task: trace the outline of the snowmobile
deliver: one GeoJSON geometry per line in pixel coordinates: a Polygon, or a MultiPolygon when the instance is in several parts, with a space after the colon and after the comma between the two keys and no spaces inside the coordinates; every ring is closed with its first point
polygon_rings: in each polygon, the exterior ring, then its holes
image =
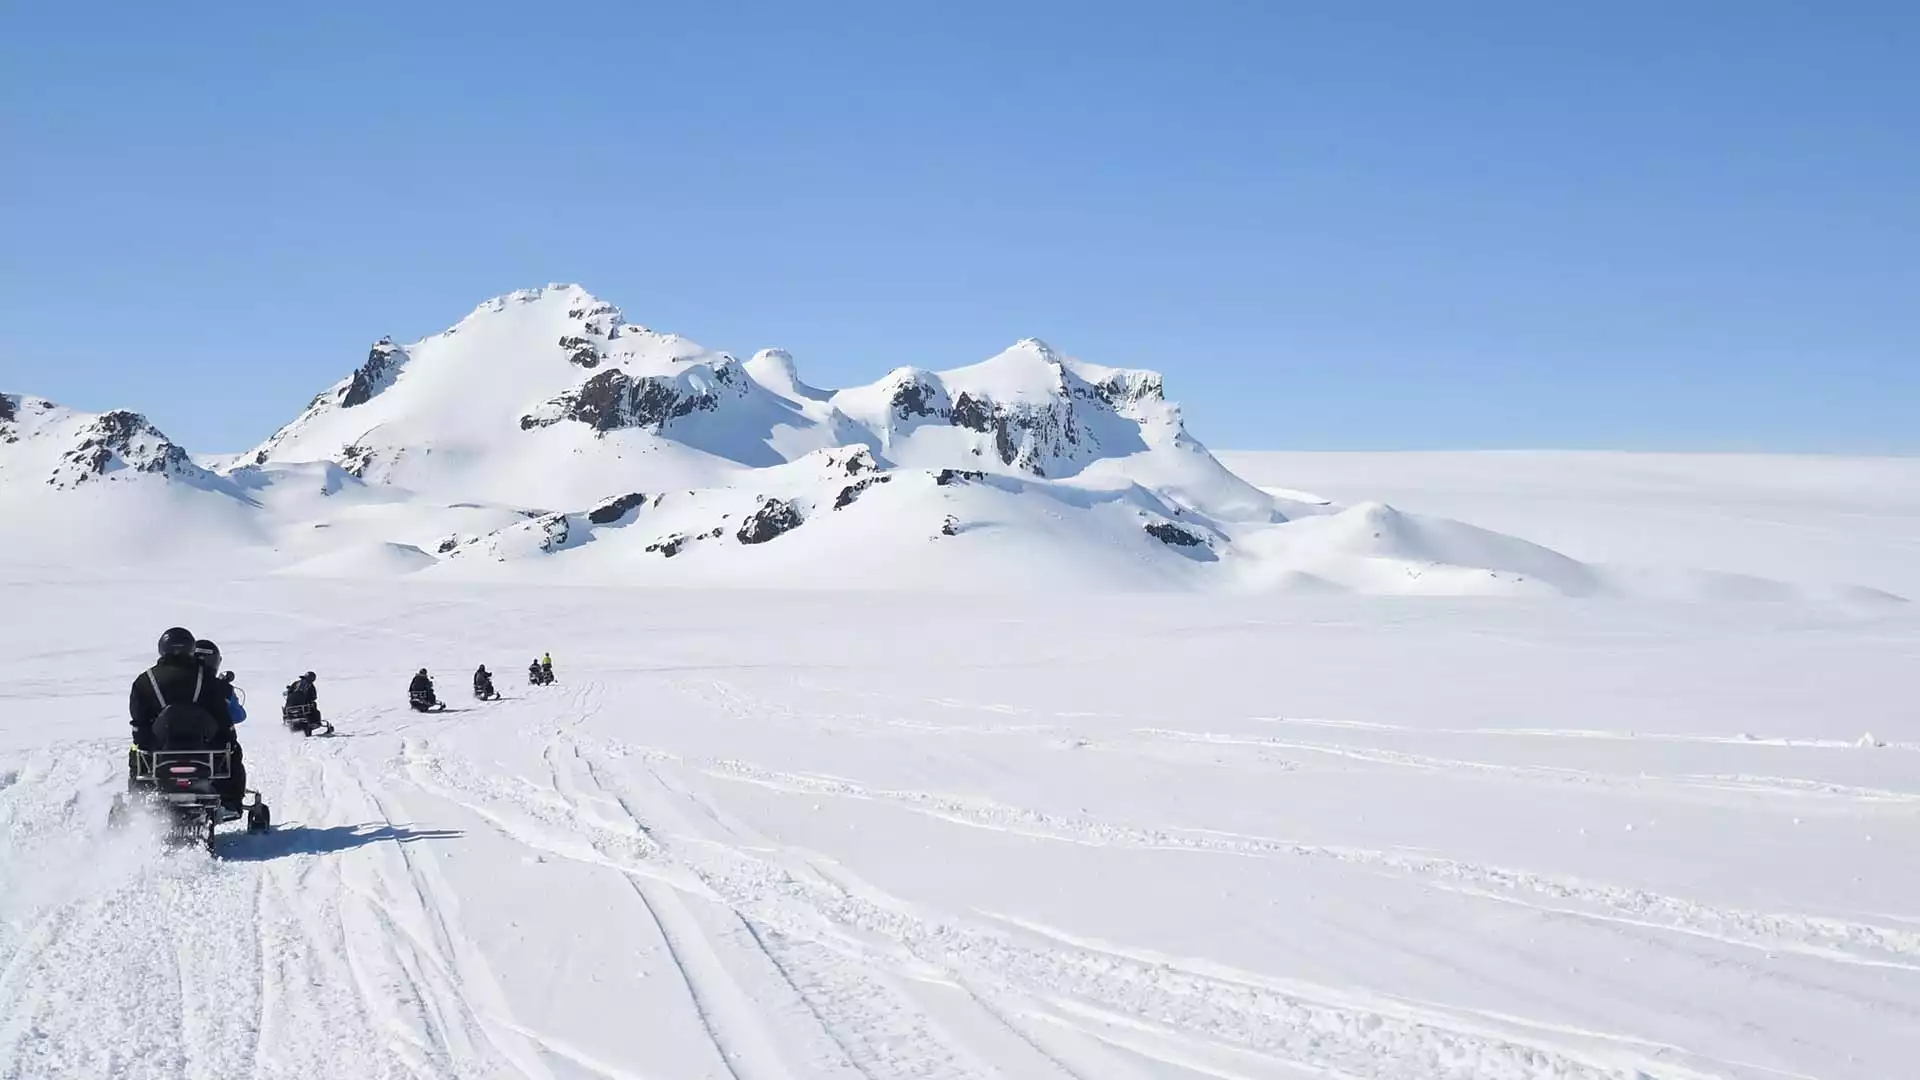
{"type": "Polygon", "coordinates": [[[536,686],[548,685],[555,681],[554,676],[550,668],[537,663],[529,667],[529,684],[536,686]]]}
{"type": "Polygon", "coordinates": [[[331,736],[334,732],[334,726],[321,719],[317,705],[310,703],[283,705],[283,724],[290,730],[296,731],[305,736],[331,736]]]}
{"type": "Polygon", "coordinates": [[[211,854],[218,825],[244,817],[246,833],[263,833],[271,829],[271,811],[257,790],[244,793],[240,812],[223,807],[216,783],[231,777],[231,751],[227,749],[207,750],[135,750],[134,784],[138,786],[124,795],[117,795],[109,813],[109,827],[121,827],[140,801],[159,813],[165,826],[165,842],[171,847],[201,846],[211,854]]]}
{"type": "Polygon", "coordinates": [[[408,695],[410,707],[415,711],[423,712],[436,711],[444,711],[446,707],[444,703],[438,701],[433,691],[429,690],[410,690],[408,695]]]}
{"type": "Polygon", "coordinates": [[[499,700],[500,695],[494,687],[491,677],[487,676],[476,676],[473,688],[474,696],[481,701],[499,700]]]}

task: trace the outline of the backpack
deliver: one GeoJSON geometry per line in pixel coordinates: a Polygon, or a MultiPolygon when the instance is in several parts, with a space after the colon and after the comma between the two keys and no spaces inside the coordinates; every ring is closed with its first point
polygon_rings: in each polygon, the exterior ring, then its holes
{"type": "Polygon", "coordinates": [[[162,750],[208,750],[221,748],[219,724],[211,713],[197,702],[204,688],[205,671],[201,668],[197,673],[192,701],[181,703],[168,703],[151,669],[147,674],[149,685],[162,709],[153,722],[152,728],[158,748],[162,750]]]}

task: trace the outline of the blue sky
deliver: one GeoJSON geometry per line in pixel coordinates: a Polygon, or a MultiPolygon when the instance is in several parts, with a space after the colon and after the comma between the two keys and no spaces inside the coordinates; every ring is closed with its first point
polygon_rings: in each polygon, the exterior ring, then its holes
{"type": "Polygon", "coordinates": [[[1920,5],[1702,0],[1595,4],[918,2],[822,4],[12,4],[0,11],[0,384],[91,408],[135,407],[195,449],[238,449],[257,441],[359,362],[378,335],[410,340],[443,329],[488,296],[550,281],[580,281],[639,321],[737,352],[783,345],[815,384],[865,383],[897,365],[958,366],[1033,334],[1090,361],[1163,370],[1196,435],[1216,448],[1586,447],[1920,451],[1920,5]]]}

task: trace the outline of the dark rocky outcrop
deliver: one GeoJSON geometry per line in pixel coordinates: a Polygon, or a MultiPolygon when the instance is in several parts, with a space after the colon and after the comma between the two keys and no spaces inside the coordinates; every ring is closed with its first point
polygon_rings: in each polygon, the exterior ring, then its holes
{"type": "Polygon", "coordinates": [[[872,486],[890,482],[892,478],[890,474],[879,473],[868,477],[842,489],[835,501],[833,509],[837,511],[853,503],[863,491],[872,486]]]}
{"type": "Polygon", "coordinates": [[[54,476],[46,482],[58,488],[83,483],[92,478],[106,475],[117,460],[123,467],[139,473],[185,475],[198,471],[185,450],[169,440],[139,414],[121,409],[100,415],[82,433],[80,442],[64,454],[54,476]]]}
{"type": "Polygon", "coordinates": [[[539,524],[545,532],[540,545],[541,552],[551,553],[565,547],[571,538],[571,520],[567,514],[553,514],[539,520],[539,524]]]}
{"type": "Polygon", "coordinates": [[[1181,547],[1195,547],[1208,545],[1205,537],[1171,522],[1153,522],[1144,526],[1145,532],[1167,545],[1181,547]]]}
{"type": "Polygon", "coordinates": [[[17,416],[17,406],[14,398],[0,392],[0,423],[14,421],[17,416]]]}
{"type": "Polygon", "coordinates": [[[922,417],[932,415],[935,411],[930,388],[921,382],[906,382],[895,390],[890,400],[890,406],[896,415],[903,420],[917,416],[922,417]]]}
{"type": "Polygon", "coordinates": [[[674,533],[653,542],[644,549],[648,552],[658,552],[669,559],[682,551],[690,539],[687,535],[680,533],[674,533]]]}
{"type": "Polygon", "coordinates": [[[648,496],[638,492],[611,498],[599,504],[588,512],[588,521],[595,525],[608,525],[620,521],[633,511],[645,505],[648,496]]]}
{"type": "Polygon", "coordinates": [[[348,386],[341,391],[339,400],[342,407],[351,408],[365,403],[391,384],[399,366],[406,358],[406,352],[387,337],[383,337],[371,348],[367,361],[351,377],[348,386]]]}
{"type": "Polygon", "coordinates": [[[569,362],[583,368],[590,369],[597,367],[602,359],[598,346],[587,338],[568,335],[560,337],[558,343],[562,349],[567,350],[569,362]]]}
{"type": "Polygon", "coordinates": [[[992,409],[988,404],[963,392],[955,400],[948,417],[954,425],[985,433],[989,428],[992,418],[992,409]]]}
{"type": "Polygon", "coordinates": [[[863,445],[850,448],[843,448],[827,453],[825,460],[829,469],[838,468],[847,476],[851,477],[879,470],[879,464],[869,449],[863,445]]]}
{"type": "Polygon", "coordinates": [[[376,452],[374,448],[363,444],[355,444],[343,448],[339,462],[343,471],[354,477],[363,479],[375,460],[376,452]]]}
{"type": "Polygon", "coordinates": [[[436,549],[438,554],[450,554],[459,547],[461,542],[459,536],[456,534],[443,539],[436,549]]]}
{"type": "MultiPolygon", "coordinates": [[[[594,376],[576,389],[553,399],[542,412],[521,417],[520,426],[525,431],[569,420],[584,423],[601,433],[632,428],[650,428],[658,432],[672,420],[699,411],[712,411],[718,407],[718,400],[712,392],[682,392],[671,379],[648,376],[634,378],[622,369],[614,368],[594,376]]],[[[724,366],[714,372],[717,381],[730,384],[730,369],[724,366]]]]}
{"type": "Polygon", "coordinates": [[[947,536],[953,536],[958,535],[960,524],[958,518],[952,515],[947,515],[944,520],[940,531],[940,535],[947,536]]]}
{"type": "Polygon", "coordinates": [[[770,498],[763,501],[758,510],[747,517],[736,534],[737,539],[743,544],[758,544],[772,540],[800,526],[805,519],[798,506],[791,501],[775,498],[770,498]]]}
{"type": "Polygon", "coordinates": [[[964,470],[949,468],[942,468],[934,475],[935,483],[939,486],[948,486],[958,483],[970,481],[982,481],[985,477],[984,472],[976,470],[964,470]]]}

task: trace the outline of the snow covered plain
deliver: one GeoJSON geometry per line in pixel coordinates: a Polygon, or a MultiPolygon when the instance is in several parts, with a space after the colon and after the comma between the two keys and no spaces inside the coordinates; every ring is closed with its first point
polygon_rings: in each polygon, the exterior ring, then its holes
{"type": "MultiPolygon", "coordinates": [[[[1685,603],[1601,598],[980,594],[530,586],[495,581],[185,580],[181,576],[0,569],[0,1077],[869,1078],[1391,1078],[1395,1080],[1897,1080],[1920,1070],[1920,703],[1920,621],[1911,604],[1721,597],[1685,603]],[[172,622],[220,640],[257,710],[245,733],[251,771],[280,820],[272,835],[224,837],[218,861],[103,828],[122,765],[125,685],[172,622]],[[277,686],[310,666],[342,738],[302,741],[273,723],[277,686]],[[426,718],[403,709],[405,676],[425,664],[455,708],[426,718]],[[508,700],[477,705],[464,690],[476,663],[492,667],[508,700]],[[540,649],[554,652],[560,685],[530,689],[519,673],[540,649]]],[[[1920,535],[1910,463],[1868,463],[1883,481],[1838,482],[1860,463],[1744,458],[1717,479],[1679,459],[1395,456],[1227,459],[1254,482],[1462,517],[1601,563],[1724,568],[1788,581],[1845,582],[1912,596],[1920,535]]]]}

